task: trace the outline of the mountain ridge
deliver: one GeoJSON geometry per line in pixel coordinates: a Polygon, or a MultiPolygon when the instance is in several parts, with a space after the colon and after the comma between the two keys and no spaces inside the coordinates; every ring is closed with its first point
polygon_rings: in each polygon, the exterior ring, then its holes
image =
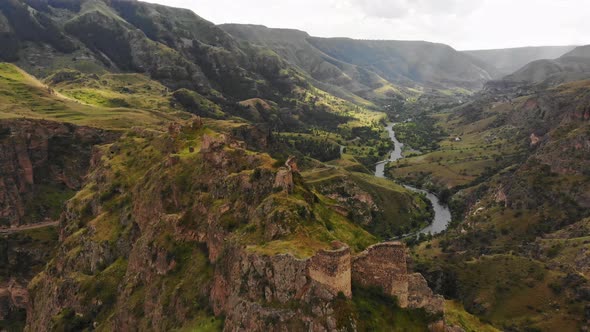
{"type": "Polygon", "coordinates": [[[397,96],[404,97],[414,95],[413,89],[428,88],[462,88],[473,89],[482,86],[485,80],[492,77],[488,72],[495,70],[479,61],[455,51],[452,47],[443,44],[419,41],[398,41],[356,40],[348,38],[323,38],[313,37],[304,31],[288,29],[274,29],[258,25],[224,24],[219,26],[239,39],[267,46],[273,49],[293,63],[297,65],[318,81],[345,89],[349,92],[362,98],[372,99],[376,98],[385,99],[397,96]],[[312,68],[299,57],[304,55],[308,60],[325,66],[326,73],[322,73],[316,68],[312,68]],[[425,58],[417,60],[413,59],[420,48],[429,49],[425,58]],[[369,57],[376,52],[380,52],[381,60],[369,57]],[[464,72],[458,69],[447,70],[444,68],[459,68],[464,65],[468,68],[464,72]],[[371,49],[373,53],[362,53],[361,49],[371,49]],[[343,54],[357,54],[355,58],[347,57],[343,54]],[[287,54],[286,49],[294,53],[287,54]],[[343,53],[343,48],[350,48],[343,53]],[[287,34],[291,39],[285,38],[287,34]],[[444,75],[449,77],[442,79],[444,75]]]}
{"type": "Polygon", "coordinates": [[[517,71],[503,78],[504,81],[519,82],[524,82],[536,84],[543,83],[552,85],[590,78],[590,53],[588,50],[590,46],[580,46],[554,60],[539,60],[531,62],[517,71]]]}
{"type": "Polygon", "coordinates": [[[499,49],[477,50],[465,50],[461,52],[471,55],[493,66],[498,69],[500,76],[511,74],[531,62],[536,60],[547,59],[555,59],[574,49],[577,46],[534,46],[532,47],[522,47],[499,49]]]}

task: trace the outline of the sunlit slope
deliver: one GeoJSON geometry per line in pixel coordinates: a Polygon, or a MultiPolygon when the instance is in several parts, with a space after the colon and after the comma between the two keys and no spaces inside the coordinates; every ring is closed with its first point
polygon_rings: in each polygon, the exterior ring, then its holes
{"type": "MultiPolygon", "coordinates": [[[[135,126],[154,127],[161,126],[167,121],[178,119],[181,113],[164,108],[147,110],[137,108],[129,102],[123,107],[113,107],[113,100],[120,98],[116,95],[107,95],[111,92],[102,90],[90,92],[84,88],[65,92],[72,97],[67,97],[61,94],[27,74],[12,64],[0,63],[0,118],[27,118],[51,120],[108,129],[123,129],[135,126]],[[97,99],[108,100],[104,102],[98,102],[97,99]]],[[[167,98],[161,95],[159,102],[164,104],[167,98]]],[[[147,101],[142,100],[140,104],[147,101]]]]}
{"type": "Polygon", "coordinates": [[[590,103],[590,81],[579,81],[539,90],[534,94],[524,96],[502,95],[503,99],[494,94],[485,95],[451,111],[438,114],[439,124],[447,134],[437,151],[409,159],[392,168],[390,174],[439,188],[450,188],[455,194],[451,202],[457,223],[440,238],[423,244],[415,249],[414,255],[421,270],[437,283],[443,275],[438,292],[461,301],[467,310],[505,330],[531,328],[546,331],[576,331],[585,324],[584,307],[588,302],[587,235],[590,195],[589,167],[590,103]]]}

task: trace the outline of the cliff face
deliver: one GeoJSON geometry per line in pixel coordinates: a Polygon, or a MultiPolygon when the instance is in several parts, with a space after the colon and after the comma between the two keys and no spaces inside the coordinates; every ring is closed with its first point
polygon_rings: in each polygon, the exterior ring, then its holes
{"type": "Polygon", "coordinates": [[[28,120],[2,120],[0,124],[0,186],[0,227],[17,226],[22,224],[39,222],[57,217],[65,200],[73,195],[74,191],[80,188],[89,165],[92,145],[101,144],[114,139],[116,135],[96,129],[46,121],[28,120]]]}
{"type": "MultiPolygon", "coordinates": [[[[322,331],[336,329],[336,323],[332,301],[340,291],[347,291],[350,297],[350,279],[342,284],[339,290],[337,285],[326,284],[327,280],[321,277],[313,267],[316,257],[304,260],[288,255],[264,256],[235,250],[221,264],[227,268],[216,269],[211,298],[216,314],[225,314],[225,331],[300,330],[322,331]]],[[[332,266],[337,266],[338,259],[330,261],[332,266]]],[[[350,259],[348,248],[344,250],[350,259]]]]}
{"type": "Polygon", "coordinates": [[[58,236],[54,227],[44,227],[39,229],[10,233],[0,233],[0,329],[5,328],[6,321],[19,331],[24,324],[25,314],[28,303],[28,297],[27,284],[33,277],[43,269],[45,265],[53,256],[55,248],[58,242],[58,236]]]}

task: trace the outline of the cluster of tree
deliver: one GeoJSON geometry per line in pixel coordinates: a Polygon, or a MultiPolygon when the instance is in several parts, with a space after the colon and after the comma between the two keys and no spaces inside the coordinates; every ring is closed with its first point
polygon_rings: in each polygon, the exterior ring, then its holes
{"type": "Polygon", "coordinates": [[[324,162],[340,158],[340,146],[331,141],[326,137],[323,139],[312,138],[303,136],[297,136],[293,137],[284,137],[283,140],[289,147],[299,152],[303,155],[324,162]]]}

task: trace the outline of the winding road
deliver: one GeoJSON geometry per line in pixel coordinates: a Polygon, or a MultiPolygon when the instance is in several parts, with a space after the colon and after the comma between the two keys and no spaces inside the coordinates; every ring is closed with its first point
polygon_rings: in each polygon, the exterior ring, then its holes
{"type": "MultiPolygon", "coordinates": [[[[424,194],[431,203],[435,214],[433,222],[430,225],[416,233],[416,235],[421,234],[428,234],[435,235],[444,232],[447,228],[451,220],[451,213],[447,205],[441,203],[438,197],[434,194],[405,184],[404,187],[412,191],[424,194]]],[[[388,163],[403,159],[403,143],[399,142],[395,135],[395,131],[393,129],[394,123],[390,123],[386,128],[387,131],[390,138],[394,144],[394,149],[390,153],[390,157],[386,160],[376,163],[375,176],[381,178],[386,178],[385,173],[385,167],[388,163]]],[[[415,234],[408,234],[406,238],[415,234]]]]}

